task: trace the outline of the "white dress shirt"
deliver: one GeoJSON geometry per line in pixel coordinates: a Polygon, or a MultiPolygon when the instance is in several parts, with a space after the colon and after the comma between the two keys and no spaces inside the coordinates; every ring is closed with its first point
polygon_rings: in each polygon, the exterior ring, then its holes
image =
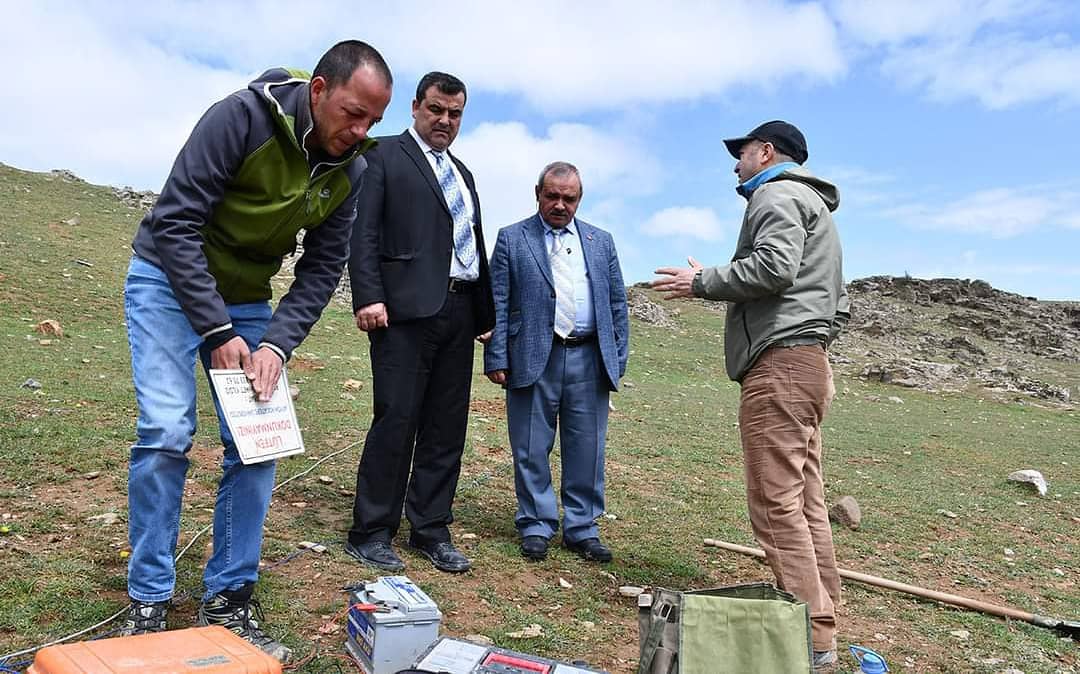
{"type": "MultiPolygon", "coordinates": [[[[477,253],[471,265],[466,268],[459,262],[456,255],[452,253],[450,259],[449,278],[453,278],[468,281],[476,281],[479,277],[479,259],[481,252],[478,240],[476,244],[477,253]]],[[[474,212],[472,195],[463,177],[455,164],[448,154],[444,150],[446,160],[450,162],[450,166],[455,176],[464,201],[466,215],[473,228],[474,238],[476,220],[474,212]]],[[[420,137],[415,128],[411,126],[408,131],[417,143],[428,162],[433,172],[437,176],[435,150],[420,137]]],[[[454,234],[451,230],[451,239],[454,234]]]]}

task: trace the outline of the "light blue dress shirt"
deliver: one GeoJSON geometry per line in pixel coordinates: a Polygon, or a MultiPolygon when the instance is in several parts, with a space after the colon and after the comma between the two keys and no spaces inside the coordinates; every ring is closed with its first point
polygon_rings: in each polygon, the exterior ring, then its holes
{"type": "MultiPolygon", "coordinates": [[[[476,281],[479,277],[479,242],[477,242],[477,254],[471,265],[466,268],[458,260],[456,255],[450,254],[450,260],[449,277],[466,281],[476,281]]],[[[450,160],[450,166],[455,176],[464,201],[466,215],[471,223],[475,226],[476,220],[473,210],[473,201],[471,193],[463,177],[454,162],[450,160]]],[[[422,139],[414,127],[410,126],[408,130],[410,134],[417,143],[436,176],[438,175],[436,168],[435,150],[422,139]]]]}
{"type": "MultiPolygon", "coordinates": [[[[575,337],[587,336],[595,333],[595,318],[591,288],[588,278],[588,273],[580,238],[576,225],[576,220],[572,220],[565,228],[566,233],[561,236],[561,246],[558,254],[566,257],[573,277],[574,295],[576,308],[574,329],[570,336],[575,337]]],[[[554,229],[541,217],[545,230],[545,246],[550,255],[555,236],[554,229]]]]}

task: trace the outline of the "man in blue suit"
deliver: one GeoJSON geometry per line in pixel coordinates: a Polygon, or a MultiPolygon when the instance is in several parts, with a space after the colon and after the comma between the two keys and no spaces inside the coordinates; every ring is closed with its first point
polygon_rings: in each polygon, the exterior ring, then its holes
{"type": "Polygon", "coordinates": [[[549,542],[560,523],[549,463],[557,422],[560,430],[562,466],[563,545],[588,561],[610,562],[613,553],[600,540],[596,520],[604,511],[604,453],[610,391],[616,390],[626,368],[629,346],[627,295],[611,234],[574,218],[583,192],[578,169],[565,161],[545,166],[535,187],[539,213],[499,231],[490,267],[496,322],[492,337],[485,349],[485,373],[491,381],[507,388],[507,418],[515,468],[515,483],[518,505],[515,524],[522,537],[522,556],[535,562],[546,558],[549,542]]]}

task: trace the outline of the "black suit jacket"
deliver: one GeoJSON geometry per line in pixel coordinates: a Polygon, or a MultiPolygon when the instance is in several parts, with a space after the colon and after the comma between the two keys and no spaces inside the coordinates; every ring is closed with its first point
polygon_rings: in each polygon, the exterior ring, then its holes
{"type": "MultiPolygon", "coordinates": [[[[368,165],[358,203],[358,213],[354,222],[349,269],[354,312],[364,306],[378,302],[386,303],[390,323],[429,317],[438,312],[446,298],[453,243],[452,239],[453,221],[442,191],[428,162],[408,130],[399,135],[379,138],[377,146],[365,154],[368,165]]],[[[474,231],[480,268],[479,286],[474,296],[475,335],[480,335],[494,327],[494,307],[477,190],[471,172],[455,157],[449,155],[464,179],[473,199],[474,231]]]]}

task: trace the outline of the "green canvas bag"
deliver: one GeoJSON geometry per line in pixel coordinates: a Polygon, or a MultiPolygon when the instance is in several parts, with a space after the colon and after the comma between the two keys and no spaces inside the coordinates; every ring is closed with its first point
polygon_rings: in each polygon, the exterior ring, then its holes
{"type": "Polygon", "coordinates": [[[646,594],[639,598],[639,615],[640,649],[638,674],[767,674],[812,672],[812,648],[809,611],[807,604],[767,583],[751,583],[713,589],[678,592],[657,588],[649,602],[646,594]]]}

